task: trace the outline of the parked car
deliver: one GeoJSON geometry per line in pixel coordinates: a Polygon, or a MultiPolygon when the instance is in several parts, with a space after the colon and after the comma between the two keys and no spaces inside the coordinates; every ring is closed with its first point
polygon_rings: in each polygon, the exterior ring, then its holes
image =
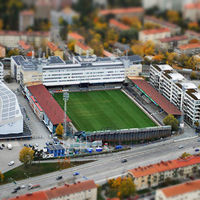
{"type": "Polygon", "coordinates": [[[55,179],[58,180],[59,180],[63,178],[62,176],[59,176],[55,179]]]}
{"type": "Polygon", "coordinates": [[[14,165],[15,162],[14,161],[10,161],[8,164],[8,166],[10,166],[14,165]]]}
{"type": "Polygon", "coordinates": [[[30,144],[29,143],[29,147],[32,148],[34,146],[30,144]]]}
{"type": "Polygon", "coordinates": [[[21,187],[19,186],[17,187],[13,190],[17,190],[17,191],[21,189],[21,187]]]}
{"type": "Polygon", "coordinates": [[[73,176],[76,176],[80,174],[79,172],[75,172],[74,171],[73,176]]]}
{"type": "Polygon", "coordinates": [[[25,185],[21,185],[20,188],[23,189],[27,187],[25,185]]]}
{"type": "Polygon", "coordinates": [[[181,145],[179,145],[178,148],[181,149],[184,147],[181,145]]]}
{"type": "Polygon", "coordinates": [[[24,144],[24,147],[28,147],[28,144],[24,144]]]}
{"type": "Polygon", "coordinates": [[[3,149],[0,145],[0,150],[4,150],[3,149]]]}
{"type": "Polygon", "coordinates": [[[12,150],[12,148],[13,148],[11,144],[7,144],[7,148],[10,150],[12,150]]]}
{"type": "Polygon", "coordinates": [[[17,193],[17,190],[14,190],[10,193],[17,193]]]}
{"type": "Polygon", "coordinates": [[[28,190],[34,189],[40,187],[40,184],[33,185],[31,184],[29,185],[28,186],[28,190]]]}
{"type": "Polygon", "coordinates": [[[199,151],[198,147],[196,150],[195,148],[195,152],[199,152],[199,151]]]}

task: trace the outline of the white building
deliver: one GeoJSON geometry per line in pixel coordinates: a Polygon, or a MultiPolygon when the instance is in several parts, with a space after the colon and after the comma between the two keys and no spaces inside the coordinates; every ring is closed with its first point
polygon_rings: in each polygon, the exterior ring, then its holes
{"type": "Polygon", "coordinates": [[[46,86],[70,85],[81,84],[111,83],[123,82],[125,79],[125,75],[138,76],[140,72],[142,72],[141,58],[138,56],[133,56],[113,58],[84,57],[82,56],[74,57],[72,61],[66,63],[58,57],[54,56],[50,57],[47,59],[25,58],[21,56],[13,56],[11,59],[11,74],[17,81],[21,81],[21,84],[24,85],[31,82],[42,82],[46,86]],[[135,70],[133,69],[135,65],[135,70]]]}
{"type": "Polygon", "coordinates": [[[139,32],[139,40],[144,42],[147,41],[151,41],[156,42],[160,39],[171,37],[171,34],[170,29],[166,28],[158,28],[160,29],[156,29],[144,30],[139,32]]]}
{"type": "Polygon", "coordinates": [[[195,122],[200,122],[200,93],[195,85],[187,80],[180,74],[175,71],[171,66],[167,65],[151,65],[150,68],[150,81],[152,85],[180,110],[184,113],[184,118],[189,124],[194,125],[195,122]]]}
{"type": "Polygon", "coordinates": [[[4,66],[2,62],[0,62],[0,81],[3,81],[4,73],[4,66]]]}
{"type": "Polygon", "coordinates": [[[155,199],[156,200],[184,200],[182,199],[195,200],[200,199],[200,179],[199,179],[197,180],[196,180],[180,184],[156,190],[155,199]]]}
{"type": "Polygon", "coordinates": [[[11,134],[15,134],[22,133],[23,131],[23,118],[16,96],[5,84],[0,81],[0,135],[11,134]]]}

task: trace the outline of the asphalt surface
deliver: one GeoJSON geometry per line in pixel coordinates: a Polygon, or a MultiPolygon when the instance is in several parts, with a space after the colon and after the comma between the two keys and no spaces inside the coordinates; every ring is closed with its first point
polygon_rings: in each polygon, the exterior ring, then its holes
{"type": "Polygon", "coordinates": [[[98,184],[103,184],[108,179],[127,174],[127,170],[140,166],[143,166],[158,162],[178,158],[183,152],[194,153],[195,148],[200,147],[200,142],[197,141],[198,137],[193,139],[183,140],[175,142],[172,140],[167,141],[154,144],[150,144],[145,146],[135,147],[128,151],[107,155],[97,156],[90,159],[97,159],[97,161],[72,168],[47,174],[40,176],[26,179],[26,180],[17,181],[17,184],[11,183],[4,185],[0,186],[0,199],[15,196],[22,194],[29,193],[37,190],[50,188],[59,185],[66,183],[72,183],[75,181],[82,181],[86,179],[93,179],[98,184]],[[29,183],[34,184],[39,184],[42,186],[34,190],[29,190],[25,189],[19,190],[17,194],[11,194],[15,187],[22,185],[28,185],[29,183]],[[59,175],[63,175],[63,179],[59,181],[56,181],[56,177],[61,176],[59,175]],[[73,172],[78,172],[81,174],[73,178],[73,172]],[[129,161],[126,163],[121,163],[121,160],[125,158],[129,161]],[[181,145],[184,147],[181,149],[177,148],[181,145]]]}

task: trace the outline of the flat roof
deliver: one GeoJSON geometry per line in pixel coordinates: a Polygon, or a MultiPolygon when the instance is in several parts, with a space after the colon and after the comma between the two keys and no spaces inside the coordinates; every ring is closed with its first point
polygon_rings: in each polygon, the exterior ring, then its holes
{"type": "MultiPolygon", "coordinates": [[[[57,102],[49,92],[44,85],[40,84],[41,85],[37,85],[29,86],[28,89],[30,92],[34,97],[36,99],[40,106],[43,110],[49,119],[51,121],[53,125],[58,125],[56,124],[63,123],[64,121],[64,112],[60,106],[57,102]]],[[[69,122],[70,120],[67,116],[67,121],[69,122]]]]}
{"type": "Polygon", "coordinates": [[[175,72],[167,74],[170,76],[172,80],[176,81],[180,81],[184,79],[184,76],[179,73],[175,72]]]}
{"type": "Polygon", "coordinates": [[[144,80],[138,80],[132,79],[132,82],[135,84],[142,90],[155,102],[163,109],[166,113],[176,115],[182,115],[181,111],[178,110],[175,105],[174,105],[169,101],[161,94],[148,83],[144,80]]]}
{"type": "Polygon", "coordinates": [[[161,71],[172,70],[174,69],[169,65],[167,64],[164,64],[160,65],[155,65],[160,68],[161,71]]]}

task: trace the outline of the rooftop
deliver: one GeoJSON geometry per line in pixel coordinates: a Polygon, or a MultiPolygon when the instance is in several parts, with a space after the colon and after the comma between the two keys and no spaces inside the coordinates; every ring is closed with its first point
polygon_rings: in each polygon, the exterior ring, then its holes
{"type": "Polygon", "coordinates": [[[127,8],[123,8],[111,9],[102,10],[99,12],[101,16],[102,15],[115,14],[113,15],[117,14],[121,14],[132,13],[139,13],[137,12],[141,13],[139,12],[143,13],[144,11],[145,10],[141,7],[131,7],[127,8]]]}
{"type": "Polygon", "coordinates": [[[128,171],[136,178],[140,177],[150,175],[157,173],[158,173],[175,169],[192,165],[200,163],[200,156],[192,156],[190,157],[185,158],[187,159],[183,159],[179,158],[175,160],[163,161],[162,161],[159,163],[154,164],[143,167],[134,168],[134,169],[128,171]]]}
{"type": "Polygon", "coordinates": [[[24,10],[20,12],[20,15],[34,15],[34,11],[32,10],[24,10]]]}
{"type": "Polygon", "coordinates": [[[200,9],[200,3],[188,3],[190,4],[185,4],[184,9],[200,9]]]}
{"type": "Polygon", "coordinates": [[[156,67],[157,67],[162,71],[167,71],[165,70],[169,71],[167,70],[173,70],[173,69],[170,65],[166,64],[162,64],[164,65],[156,65],[156,67]]]}
{"type": "Polygon", "coordinates": [[[186,33],[186,35],[190,35],[200,37],[200,33],[190,30],[188,30],[184,33],[186,33]]]}
{"type": "Polygon", "coordinates": [[[103,55],[106,57],[115,57],[115,55],[105,50],[103,50],[103,55]]]}
{"type": "Polygon", "coordinates": [[[81,42],[77,41],[76,44],[78,46],[82,49],[85,50],[90,50],[91,48],[90,47],[86,45],[81,42]]]}
{"type": "MultiPolygon", "coordinates": [[[[49,92],[44,85],[40,84],[41,85],[37,85],[29,86],[28,89],[30,92],[32,94],[39,104],[44,111],[47,116],[52,123],[54,125],[58,125],[56,124],[63,123],[64,121],[64,112],[57,102],[49,92]]],[[[71,121],[70,120],[67,116],[67,121],[71,121]]]]}
{"type": "Polygon", "coordinates": [[[193,43],[189,44],[181,45],[178,47],[180,50],[184,50],[191,49],[200,48],[200,43],[193,43]]]}
{"type": "Polygon", "coordinates": [[[30,44],[29,46],[24,40],[20,40],[19,42],[19,46],[25,50],[30,50],[32,48],[30,44]]]}
{"type": "Polygon", "coordinates": [[[177,41],[186,40],[189,38],[185,35],[180,35],[182,36],[177,36],[166,38],[160,39],[160,42],[165,43],[177,41]]]}
{"type": "Polygon", "coordinates": [[[47,37],[49,36],[49,32],[35,31],[25,31],[27,32],[14,31],[10,30],[10,31],[1,30],[0,33],[0,35],[11,36],[23,36],[21,35],[30,36],[40,36],[47,37]]]}
{"type": "Polygon", "coordinates": [[[114,26],[122,30],[129,30],[130,28],[130,27],[114,19],[110,19],[109,24],[114,26]]]}
{"type": "Polygon", "coordinates": [[[140,31],[144,34],[147,35],[153,34],[157,34],[166,32],[170,32],[171,31],[167,28],[160,28],[156,29],[152,29],[140,31]]]}
{"type": "Polygon", "coordinates": [[[169,101],[161,94],[148,83],[144,80],[137,80],[133,79],[132,82],[134,83],[142,90],[155,102],[163,109],[166,113],[176,115],[180,115],[182,114],[181,111],[178,110],[175,105],[174,105],[169,101]]]}
{"type": "Polygon", "coordinates": [[[53,51],[59,50],[58,49],[58,47],[52,42],[48,41],[47,44],[48,47],[53,51]]]}
{"type": "Polygon", "coordinates": [[[173,81],[180,81],[184,80],[184,76],[179,73],[175,72],[171,72],[173,73],[168,73],[168,74],[171,78],[173,81]]]}
{"type": "Polygon", "coordinates": [[[83,40],[84,42],[84,37],[79,34],[76,32],[70,32],[69,34],[68,32],[68,37],[70,37],[76,40],[83,40]]]}
{"type": "Polygon", "coordinates": [[[173,197],[186,193],[188,193],[196,191],[200,191],[200,179],[199,179],[197,180],[196,180],[180,184],[173,186],[168,187],[161,189],[160,189],[164,194],[165,196],[169,198],[169,197],[173,197]]]}

